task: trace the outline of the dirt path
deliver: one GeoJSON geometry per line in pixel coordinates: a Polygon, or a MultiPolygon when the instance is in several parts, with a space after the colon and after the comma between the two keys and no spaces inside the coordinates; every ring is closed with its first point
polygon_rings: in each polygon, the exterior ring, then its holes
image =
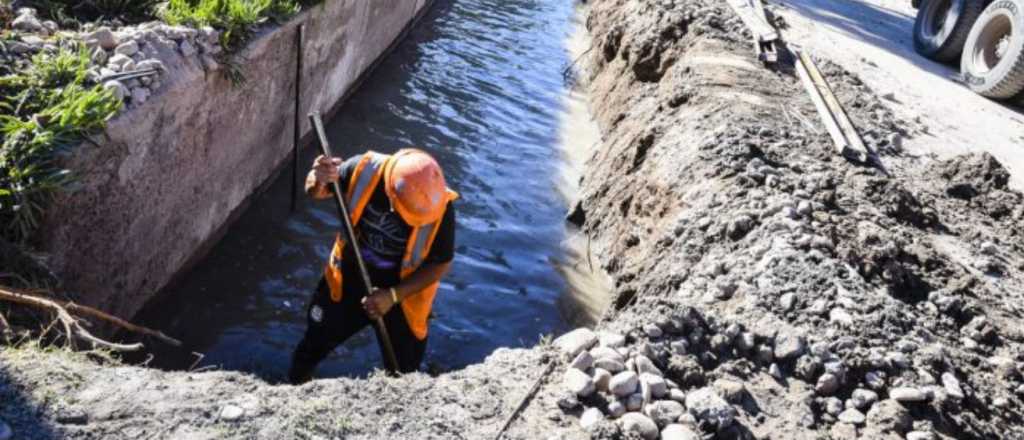
{"type": "Polygon", "coordinates": [[[887,99],[890,108],[902,119],[913,121],[918,118],[928,129],[906,140],[905,147],[911,153],[935,153],[940,159],[972,151],[989,151],[1012,172],[1012,186],[1024,189],[1024,110],[1000,104],[975,94],[958,82],[959,67],[936,63],[916,53],[913,48],[912,31],[916,10],[911,7],[910,0],[772,0],[769,4],[780,5],[779,12],[791,28],[783,30],[785,39],[793,45],[812,49],[816,55],[829,58],[856,74],[870,87],[884,96],[892,92],[892,99],[887,99]]]}

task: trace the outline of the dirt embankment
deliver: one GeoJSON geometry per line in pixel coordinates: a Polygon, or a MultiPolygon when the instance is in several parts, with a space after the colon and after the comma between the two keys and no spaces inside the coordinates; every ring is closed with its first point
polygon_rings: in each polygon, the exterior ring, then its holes
{"type": "MultiPolygon", "coordinates": [[[[588,23],[594,42],[590,91],[606,143],[589,162],[580,209],[584,222],[617,285],[621,310],[605,327],[627,336],[627,356],[646,355],[687,396],[706,384],[733,404],[737,422],[717,427],[691,407],[680,421],[695,431],[718,431],[721,438],[904,438],[953,438],[966,439],[1023,438],[1020,364],[1022,335],[1019,323],[1024,265],[1024,209],[1021,194],[1007,189],[1008,172],[989,155],[973,155],[929,163],[901,152],[901,138],[917,134],[921,126],[899,120],[859,79],[824,59],[819,64],[869,146],[879,153],[877,166],[858,166],[837,155],[798,79],[790,71],[774,72],[754,63],[745,29],[723,1],[618,2],[594,1],[588,23]]],[[[597,393],[578,408],[598,407],[605,416],[613,413],[607,393],[597,393]]]]}
{"type": "MultiPolygon", "coordinates": [[[[615,280],[620,297],[594,334],[579,331],[555,344],[582,355],[571,364],[564,358],[509,432],[509,438],[694,438],[700,432],[719,438],[1022,439],[1021,314],[1024,273],[1024,207],[1020,194],[1007,189],[1007,172],[989,156],[975,155],[927,165],[901,151],[900,140],[920,130],[899,120],[855,77],[822,59],[822,69],[868,144],[879,152],[880,167],[855,165],[838,156],[797,79],[789,72],[773,72],[755,64],[742,25],[723,2],[704,0],[647,2],[591,1],[588,28],[594,42],[584,80],[605,139],[588,163],[577,219],[594,241],[594,250],[615,280]]],[[[318,438],[490,438],[540,373],[551,349],[540,347],[530,350],[501,350],[482,364],[436,378],[414,375],[396,379],[325,379],[302,387],[272,386],[234,373],[167,373],[132,367],[97,368],[82,357],[6,348],[0,376],[0,417],[29,438],[61,437],[318,438]]]]}

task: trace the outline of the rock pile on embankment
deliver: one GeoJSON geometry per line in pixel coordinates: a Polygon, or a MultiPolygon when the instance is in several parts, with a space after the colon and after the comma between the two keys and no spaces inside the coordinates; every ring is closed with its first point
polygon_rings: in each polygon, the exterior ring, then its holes
{"type": "Polygon", "coordinates": [[[600,330],[624,335],[623,347],[603,346],[597,337],[586,355],[576,355],[563,383],[562,407],[600,438],[614,438],[630,430],[650,438],[693,438],[694,434],[716,434],[718,438],[1022,438],[1022,330],[1019,325],[1024,287],[1024,207],[1021,194],[1008,188],[1007,171],[986,153],[942,161],[904,156],[899,140],[922,133],[921,125],[899,120],[857,78],[823,59],[819,64],[868,145],[878,153],[876,164],[851,164],[836,153],[798,79],[789,70],[773,71],[755,63],[743,25],[722,1],[592,1],[588,27],[594,40],[589,86],[606,144],[590,158],[577,213],[622,295],[600,330]],[[728,402],[731,409],[706,410],[704,402],[728,402]],[[605,369],[615,360],[622,363],[624,373],[605,369]],[[604,382],[613,374],[618,388],[604,382]]]}
{"type": "Polygon", "coordinates": [[[19,8],[11,24],[14,33],[0,50],[14,57],[13,63],[31,63],[31,57],[41,52],[56,53],[62,47],[75,52],[82,43],[88,52],[90,65],[87,79],[92,83],[101,84],[131,107],[140,106],[161,89],[167,79],[160,77],[169,72],[173,72],[184,64],[196,64],[209,73],[223,68],[218,60],[223,50],[219,41],[221,33],[212,28],[195,29],[184,26],[173,26],[157,21],[125,26],[114,26],[86,23],[78,30],[61,30],[55,22],[41,19],[34,8],[19,8]]]}

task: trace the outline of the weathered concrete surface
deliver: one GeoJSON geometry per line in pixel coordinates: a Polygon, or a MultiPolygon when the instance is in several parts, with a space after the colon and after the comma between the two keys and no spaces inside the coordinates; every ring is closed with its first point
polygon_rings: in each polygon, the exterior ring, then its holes
{"type": "MultiPolygon", "coordinates": [[[[68,164],[80,179],[76,189],[59,197],[45,222],[41,248],[50,255],[52,268],[63,280],[65,290],[84,303],[100,307],[121,316],[131,316],[201,250],[254,191],[290,156],[293,132],[296,26],[305,24],[305,45],[302,114],[314,109],[326,112],[337,103],[428,5],[428,0],[327,1],[297,16],[283,26],[263,32],[242,52],[240,66],[248,80],[242,87],[233,87],[218,68],[197,58],[177,56],[177,47],[157,48],[168,69],[164,91],[141,106],[112,120],[103,139],[75,150],[68,164]]],[[[303,133],[309,130],[303,117],[303,133]]]]}

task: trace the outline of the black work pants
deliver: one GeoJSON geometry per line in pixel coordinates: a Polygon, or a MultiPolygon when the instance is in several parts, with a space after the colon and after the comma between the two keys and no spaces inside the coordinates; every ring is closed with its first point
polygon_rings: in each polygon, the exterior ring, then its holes
{"type": "MultiPolygon", "coordinates": [[[[340,302],[333,302],[330,297],[330,290],[325,280],[321,279],[319,285],[307,310],[307,328],[303,338],[295,350],[289,374],[290,383],[297,384],[310,380],[317,365],[337,346],[372,323],[366,314],[361,303],[364,295],[346,289],[340,302]]],[[[394,348],[400,373],[415,372],[419,367],[425,354],[426,340],[418,340],[410,329],[400,305],[395,305],[383,318],[394,348]]],[[[383,350],[379,329],[374,326],[378,342],[383,350]]]]}

